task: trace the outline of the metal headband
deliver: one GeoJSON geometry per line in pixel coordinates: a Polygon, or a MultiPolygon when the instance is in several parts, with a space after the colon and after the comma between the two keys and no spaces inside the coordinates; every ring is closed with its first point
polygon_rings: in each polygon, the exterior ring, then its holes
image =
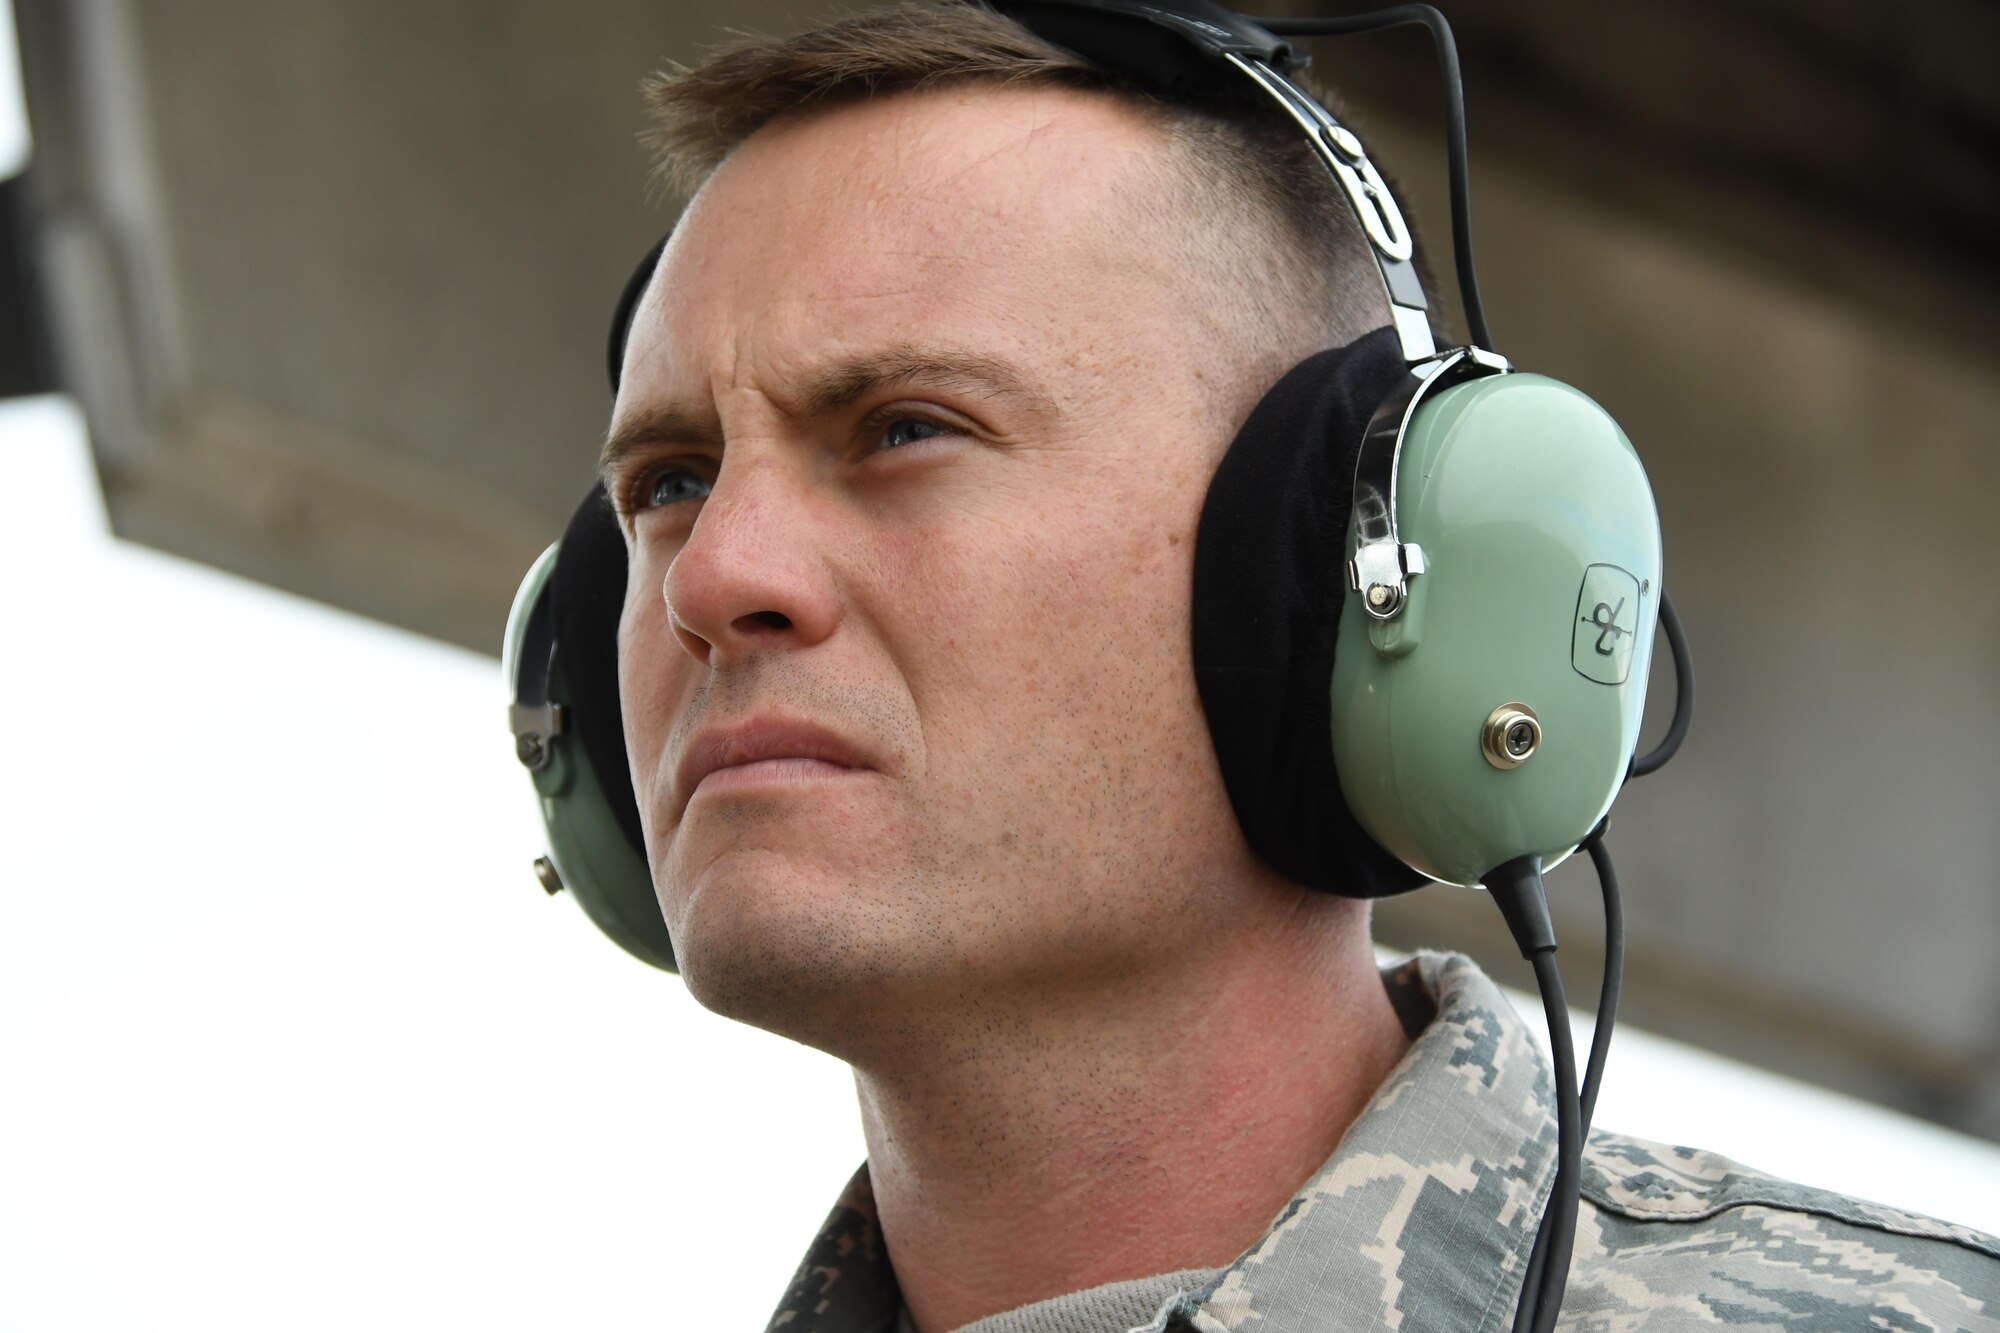
{"type": "Polygon", "coordinates": [[[1426,298],[1412,260],[1414,249],[1412,234],[1386,182],[1367,155],[1361,141],[1285,73],[1257,58],[1230,52],[1221,57],[1254,81],[1305,131],[1315,151],[1337,181],[1363,231],[1384,284],[1393,324],[1405,361],[1412,365],[1432,359],[1437,353],[1428,318],[1426,298]]]}

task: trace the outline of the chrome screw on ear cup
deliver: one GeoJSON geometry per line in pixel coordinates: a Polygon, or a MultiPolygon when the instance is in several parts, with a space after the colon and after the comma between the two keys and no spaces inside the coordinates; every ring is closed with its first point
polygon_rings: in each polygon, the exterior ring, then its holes
{"type": "Polygon", "coordinates": [[[550,739],[567,731],[566,711],[559,705],[544,702],[536,705],[516,704],[510,711],[510,721],[516,737],[515,753],[519,762],[532,771],[539,771],[547,766],[551,759],[550,739]]]}
{"type": "Polygon", "coordinates": [[[1534,755],[1541,741],[1540,721],[1531,707],[1523,703],[1514,702],[1498,706],[1487,718],[1481,731],[1481,749],[1487,761],[1497,769],[1510,770],[1518,767],[1534,755]]]}
{"type": "Polygon", "coordinates": [[[565,886],[552,860],[546,856],[538,856],[533,860],[532,867],[537,879],[546,892],[552,896],[563,891],[565,886]]]}

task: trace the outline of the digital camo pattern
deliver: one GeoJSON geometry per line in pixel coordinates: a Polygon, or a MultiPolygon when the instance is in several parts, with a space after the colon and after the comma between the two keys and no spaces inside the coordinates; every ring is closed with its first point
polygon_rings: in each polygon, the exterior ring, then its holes
{"type": "Polygon", "coordinates": [[[870,1181],[865,1164],[849,1182],[800,1265],[767,1328],[795,1333],[859,1330],[877,1333],[893,1328],[902,1304],[878,1225],[870,1181]]]}
{"type": "MultiPolygon", "coordinates": [[[[1420,1009],[1410,994],[1428,992],[1436,1012],[1322,1169],[1298,1192],[1257,1244],[1207,1286],[1169,1302],[1143,1333],[1292,1333],[1299,1330],[1451,1332],[1507,1329],[1554,1168],[1555,1135],[1550,1073],[1525,1024],[1491,982],[1466,958],[1424,954],[1385,978],[1404,1015],[1420,1009]]],[[[1668,1333],[1696,1329],[1768,1330],[1772,1333],[2000,1333],[2000,1241],[1981,1233],[1765,1176],[1712,1154],[1595,1132],[1586,1147],[1583,1202],[1560,1329],[1582,1333],[1668,1333]]],[[[769,1327],[792,1333],[889,1333],[901,1303],[878,1231],[865,1166],[844,1195],[769,1327]]]]}
{"type": "Polygon", "coordinates": [[[2000,1240],[1966,1228],[1774,1179],[1713,1154],[1610,1135],[1593,1135],[1585,1163],[1586,1206],[1579,1217],[1576,1250],[1560,1328],[1649,1331],[1712,1327],[1786,1330],[2000,1331],[2000,1240]]]}

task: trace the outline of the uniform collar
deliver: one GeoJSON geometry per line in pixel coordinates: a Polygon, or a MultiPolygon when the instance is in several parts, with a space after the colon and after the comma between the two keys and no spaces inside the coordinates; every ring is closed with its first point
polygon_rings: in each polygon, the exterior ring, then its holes
{"type": "MultiPolygon", "coordinates": [[[[1554,1171],[1556,1132],[1548,1066],[1512,1006],[1475,964],[1462,956],[1422,954],[1383,976],[1402,1014],[1413,1011],[1412,996],[1428,995],[1436,1011],[1321,1169],[1299,1190],[1260,1241],[1204,1288],[1177,1299],[1150,1328],[1156,1333],[1185,1328],[1211,1333],[1248,1328],[1494,1328],[1512,1309],[1554,1171]]],[[[890,1333],[902,1303],[879,1230],[865,1164],[850,1183],[797,1272],[769,1327],[770,1333],[890,1333]]]]}

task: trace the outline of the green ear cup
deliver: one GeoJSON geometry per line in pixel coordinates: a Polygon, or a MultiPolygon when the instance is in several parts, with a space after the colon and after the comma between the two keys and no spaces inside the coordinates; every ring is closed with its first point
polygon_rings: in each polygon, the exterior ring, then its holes
{"type": "Polygon", "coordinates": [[[619,827],[598,777],[568,723],[573,701],[563,675],[560,646],[554,638],[551,600],[560,544],[547,549],[527,573],[510,610],[503,649],[503,669],[513,693],[512,721],[516,735],[516,756],[531,771],[549,843],[550,859],[561,884],[602,931],[639,960],[671,972],[677,969],[648,868],[619,827]]]}
{"type": "Polygon", "coordinates": [[[1661,541],[1652,491],[1635,451],[1609,414],[1577,390],[1539,375],[1507,372],[1440,389],[1421,402],[1402,440],[1395,508],[1400,540],[1422,548],[1421,571],[1409,576],[1407,600],[1386,619],[1368,615],[1362,594],[1345,597],[1334,663],[1331,705],[1335,761],[1349,808],[1382,847],[1434,879],[1468,886],[1513,857],[1538,854],[1550,866],[1569,854],[1606,813],[1625,776],[1638,736],[1662,582],[1661,541]]]}

